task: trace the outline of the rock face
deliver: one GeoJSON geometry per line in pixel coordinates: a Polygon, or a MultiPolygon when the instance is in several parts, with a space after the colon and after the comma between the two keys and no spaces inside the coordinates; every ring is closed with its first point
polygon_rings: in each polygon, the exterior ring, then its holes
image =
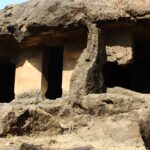
{"type": "MultiPolygon", "coordinates": [[[[79,59],[77,58],[78,62],[77,66],[71,70],[73,74],[70,73],[71,83],[70,83],[70,79],[67,83],[67,90],[70,84],[70,91],[66,91],[72,95],[78,95],[78,97],[93,93],[100,93],[105,92],[104,78],[102,74],[103,65],[108,61],[119,65],[126,66],[130,64],[134,61],[133,54],[135,44],[133,46],[134,40],[132,34],[137,31],[145,31],[147,34],[148,27],[148,23],[150,19],[150,2],[145,0],[140,0],[136,1],[132,0],[127,0],[123,1],[119,0],[92,0],[94,1],[86,0],[87,1],[79,0],[42,0],[44,1],[36,0],[31,0],[31,1],[18,5],[11,5],[0,11],[0,42],[2,43],[0,46],[0,51],[4,51],[4,55],[8,55],[8,51],[13,58],[8,57],[8,61],[14,63],[18,68],[18,63],[20,66],[20,53],[26,50],[33,50],[34,55],[37,50],[38,56],[35,60],[29,59],[30,55],[26,59],[27,55],[25,53],[24,59],[29,61],[40,71],[34,73],[39,76],[38,81],[42,80],[44,82],[42,86],[43,94],[44,95],[47,87],[43,76],[41,61],[36,61],[42,58],[44,46],[55,46],[61,45],[66,46],[64,42],[65,41],[72,38],[72,35],[76,35],[76,39],[81,38],[85,39],[85,45],[79,50],[81,55],[79,59]],[[115,30],[114,33],[118,32],[118,34],[112,34],[108,31],[108,36],[106,36],[106,29],[115,30]],[[55,44],[49,42],[53,40],[55,44]]],[[[39,81],[37,89],[33,86],[34,90],[38,90],[41,86],[39,81]]],[[[25,63],[24,68],[29,64],[25,63]]],[[[77,46],[76,49],[80,49],[77,46]]],[[[23,69],[25,72],[26,68],[23,69]]]]}
{"type": "MultiPolygon", "coordinates": [[[[94,25],[93,24],[90,28],[87,47],[83,52],[81,56],[78,61],[78,63],[72,75],[71,81],[70,92],[71,95],[78,95],[79,98],[81,94],[82,95],[86,95],[89,93],[98,93],[102,92],[102,88],[103,84],[101,71],[102,67],[103,64],[101,62],[103,61],[99,61],[100,55],[101,52],[101,55],[103,50],[102,48],[100,52],[99,49],[100,46],[101,48],[101,45],[99,45],[99,38],[101,38],[101,31],[94,25]],[[82,69],[82,73],[81,71],[82,69]],[[82,81],[81,79],[82,77],[82,81]]],[[[103,55],[101,56],[102,58],[103,56],[103,55]]]]}
{"type": "Polygon", "coordinates": [[[123,1],[119,0],[64,0],[33,0],[20,5],[11,5],[0,11],[0,50],[4,51],[4,55],[9,49],[16,50],[9,53],[14,56],[13,63],[17,63],[19,53],[23,50],[40,47],[43,44],[48,45],[48,39],[53,39],[56,43],[59,38],[63,41],[70,39],[72,35],[76,35],[76,38],[83,36],[83,39],[87,37],[87,45],[84,49],[72,74],[70,86],[70,96],[52,101],[40,98],[39,89],[33,93],[25,93],[17,97],[10,103],[0,103],[0,149],[9,149],[11,148],[23,150],[30,149],[41,150],[50,149],[79,150],[104,149],[112,150],[137,149],[141,150],[150,149],[149,111],[150,101],[150,95],[142,94],[120,88],[105,89],[104,85],[104,81],[102,73],[103,66],[107,61],[114,62],[123,66],[130,64],[133,60],[133,52],[131,46],[133,41],[130,38],[124,45],[122,36],[120,41],[115,40],[105,42],[104,30],[108,27],[110,29],[117,27],[122,29],[130,27],[131,31],[147,29],[150,18],[150,2],[145,0],[127,0],[123,1]]]}
{"type": "Polygon", "coordinates": [[[149,123],[150,125],[149,119],[150,121],[149,116],[149,111],[144,112],[141,116],[140,123],[140,130],[143,140],[145,143],[145,145],[147,149],[148,150],[150,149],[150,144],[149,139],[150,135],[149,132],[150,134],[149,123]]]}
{"type": "Polygon", "coordinates": [[[121,20],[127,20],[133,22],[141,21],[143,20],[145,21],[150,19],[150,8],[149,10],[150,3],[149,1],[141,0],[136,1],[134,0],[127,0],[123,1],[117,0],[96,0],[92,1],[86,0],[87,1],[77,0],[63,0],[65,1],[57,0],[42,0],[44,1],[36,0],[32,0],[20,5],[12,5],[8,6],[3,10],[0,11],[1,32],[5,34],[6,33],[14,33],[17,39],[21,39],[30,33],[34,33],[39,30],[47,30],[48,27],[54,27],[63,26],[76,25],[82,24],[86,25],[90,24],[94,22],[112,21],[121,20]]]}
{"type": "MultiPolygon", "coordinates": [[[[1,130],[1,137],[6,137],[9,135],[13,135],[31,136],[34,140],[34,137],[38,138],[43,136],[43,141],[38,141],[41,142],[37,144],[32,141],[25,141],[35,145],[39,145],[44,144],[44,137],[55,138],[53,145],[49,145],[48,147],[53,148],[68,149],[74,147],[83,147],[85,150],[84,146],[85,138],[94,149],[112,149],[118,150],[126,148],[131,149],[138,149],[142,150],[146,149],[145,146],[149,149],[149,120],[148,113],[150,102],[150,97],[146,95],[137,93],[127,90],[119,88],[116,88],[111,90],[111,88],[107,94],[93,94],[86,96],[81,100],[73,98],[60,99],[55,101],[43,100],[44,101],[39,100],[38,102],[33,99],[26,99],[25,101],[17,100],[12,101],[10,104],[1,104],[0,122],[1,130]],[[69,144],[64,146],[65,140],[73,141],[69,144]],[[72,142],[80,139],[81,141],[77,145],[72,142]],[[114,95],[114,90],[119,92],[114,95]],[[113,147],[110,148],[110,142],[113,147]]],[[[45,146],[41,146],[42,149],[47,147],[45,142],[45,146]]],[[[19,142],[15,141],[19,147],[19,142]]],[[[12,139],[8,138],[7,142],[12,139]]]]}
{"type": "MultiPolygon", "coordinates": [[[[23,143],[20,148],[19,150],[30,150],[28,149],[33,150],[58,150],[56,149],[46,149],[48,148],[44,149],[39,146],[26,144],[27,143],[23,143]]],[[[90,146],[86,146],[84,147],[75,147],[67,149],[65,150],[90,150],[94,149],[90,146]]]]}

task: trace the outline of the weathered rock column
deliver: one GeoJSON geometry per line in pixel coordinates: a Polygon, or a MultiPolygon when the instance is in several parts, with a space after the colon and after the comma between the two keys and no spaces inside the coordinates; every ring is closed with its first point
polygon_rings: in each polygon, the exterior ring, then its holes
{"type": "Polygon", "coordinates": [[[103,79],[101,70],[102,70],[103,61],[104,53],[104,49],[103,36],[101,36],[102,31],[98,28],[97,28],[95,24],[93,24],[89,27],[89,31],[87,47],[83,52],[80,57],[78,61],[78,63],[72,75],[70,86],[70,95],[76,95],[80,97],[91,93],[101,93],[103,89],[103,79]]]}

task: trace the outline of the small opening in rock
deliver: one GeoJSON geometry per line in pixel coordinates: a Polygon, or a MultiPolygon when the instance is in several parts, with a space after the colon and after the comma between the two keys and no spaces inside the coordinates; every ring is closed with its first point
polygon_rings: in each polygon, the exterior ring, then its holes
{"type": "Polygon", "coordinates": [[[16,30],[14,26],[8,26],[7,29],[10,33],[14,33],[16,30]]]}
{"type": "Polygon", "coordinates": [[[105,99],[107,100],[103,100],[104,103],[109,104],[113,104],[113,101],[109,99],[105,99]]]}
{"type": "Polygon", "coordinates": [[[14,92],[14,88],[15,72],[15,68],[16,68],[14,64],[10,63],[0,63],[0,101],[3,102],[9,102],[14,99],[15,95],[14,92]]]}
{"type": "Polygon", "coordinates": [[[86,59],[86,62],[90,62],[90,59],[86,59]]]}

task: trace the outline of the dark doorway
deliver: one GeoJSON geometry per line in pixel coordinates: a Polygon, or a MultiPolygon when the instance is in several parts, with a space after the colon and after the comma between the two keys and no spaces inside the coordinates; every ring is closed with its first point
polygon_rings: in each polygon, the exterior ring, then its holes
{"type": "Polygon", "coordinates": [[[103,74],[105,85],[108,87],[113,87],[117,86],[130,89],[131,87],[130,88],[131,84],[131,66],[119,66],[118,64],[110,62],[108,62],[104,65],[103,70],[103,74]]]}
{"type": "Polygon", "coordinates": [[[14,99],[15,95],[14,92],[14,88],[15,74],[15,70],[16,68],[14,64],[8,63],[0,63],[0,102],[9,102],[14,99]]]}
{"type": "Polygon", "coordinates": [[[142,38],[136,38],[134,45],[134,61],[132,75],[132,89],[139,92],[144,93],[150,93],[150,68],[149,70],[150,62],[150,44],[149,35],[148,38],[144,39],[146,38],[140,39],[142,38]]]}
{"type": "Polygon", "coordinates": [[[146,93],[150,93],[150,68],[149,70],[150,62],[150,42],[149,38],[146,38],[146,40],[144,35],[142,39],[140,35],[139,36],[135,38],[134,45],[134,59],[132,63],[127,66],[119,66],[118,64],[110,62],[107,62],[103,67],[103,74],[104,80],[106,87],[111,87],[118,86],[132,90],[137,92],[146,93]]]}
{"type": "Polygon", "coordinates": [[[54,47],[50,48],[47,48],[45,52],[46,64],[46,68],[45,66],[46,72],[46,77],[48,85],[47,91],[45,95],[47,97],[45,98],[51,99],[55,99],[61,97],[62,97],[62,78],[63,62],[63,47],[54,47]]]}

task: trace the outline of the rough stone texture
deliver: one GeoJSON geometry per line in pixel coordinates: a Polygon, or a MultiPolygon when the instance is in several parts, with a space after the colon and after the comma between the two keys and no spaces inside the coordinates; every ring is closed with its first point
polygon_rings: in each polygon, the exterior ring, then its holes
{"type": "Polygon", "coordinates": [[[32,0],[28,2],[21,5],[11,5],[0,11],[1,32],[6,33],[15,33],[16,37],[20,36],[22,38],[29,33],[34,31],[39,28],[45,30],[49,27],[56,27],[60,25],[65,26],[76,24],[88,24],[88,23],[105,21],[128,20],[134,22],[141,21],[145,21],[150,19],[150,8],[149,10],[150,2],[147,0],[137,0],[139,1],[131,0],[127,0],[123,1],[119,0],[96,0],[92,1],[88,0],[84,1],[80,0],[63,0],[65,1],[57,0],[42,0],[44,1],[36,0],[32,0]]]}
{"type": "MultiPolygon", "coordinates": [[[[86,144],[89,143],[93,149],[123,150],[128,149],[133,150],[137,149],[141,150],[150,149],[149,138],[149,118],[150,96],[119,88],[107,89],[107,93],[103,94],[96,94],[86,95],[89,93],[99,93],[103,91],[103,80],[101,74],[102,65],[106,60],[106,55],[104,49],[103,29],[107,23],[113,24],[123,24],[138,29],[142,26],[147,28],[150,18],[150,4],[149,0],[92,0],[63,0],[33,0],[20,5],[11,5],[0,11],[0,50],[9,51],[13,49],[23,50],[29,46],[33,47],[38,46],[44,41],[50,37],[63,39],[66,35],[81,32],[81,28],[88,32],[88,43],[81,56],[72,76],[71,84],[70,97],[65,99],[59,99],[55,101],[43,100],[39,99],[39,91],[33,92],[18,96],[15,100],[8,104],[0,104],[0,149],[15,149],[25,142],[27,147],[32,145],[33,149],[37,148],[44,149],[89,149],[86,144]],[[37,95],[36,99],[33,95],[37,95]],[[18,138],[18,135],[23,136],[18,138]]],[[[16,63],[18,54],[16,51],[10,52],[16,54],[14,60],[16,63]]]]}
{"type": "MultiPolygon", "coordinates": [[[[20,148],[19,150],[60,150],[62,149],[50,148],[52,149],[47,148],[43,148],[40,146],[33,145],[25,143],[23,143],[20,148]]],[[[64,150],[92,150],[94,149],[90,146],[87,146],[83,147],[75,147],[67,149],[64,150]]]]}
{"type": "Polygon", "coordinates": [[[106,42],[106,47],[107,61],[111,62],[115,62],[119,65],[126,65],[132,62],[133,60],[133,41],[131,31],[125,30],[126,31],[122,30],[117,29],[119,30],[108,31],[107,30],[105,34],[106,38],[105,36],[106,42]]]}
{"type": "Polygon", "coordinates": [[[59,99],[55,101],[30,99],[20,100],[15,100],[8,104],[1,104],[0,119],[0,127],[1,131],[0,148],[2,143],[7,145],[5,146],[9,148],[11,144],[18,147],[23,142],[27,143],[32,145],[39,146],[45,150],[45,148],[71,150],[74,148],[87,147],[87,142],[95,149],[112,149],[118,150],[131,149],[146,150],[144,143],[149,149],[149,117],[148,113],[150,104],[150,96],[148,95],[137,93],[117,87],[113,89],[109,89],[108,94],[92,94],[81,98],[84,99],[73,99],[69,98],[63,99],[59,99]],[[22,135],[23,137],[12,137],[10,136],[22,135]],[[115,95],[113,91],[118,91],[115,95]],[[28,136],[27,138],[24,137],[28,136]]]}
{"type": "Polygon", "coordinates": [[[99,42],[99,36],[101,36],[101,33],[94,23],[90,28],[89,26],[89,33],[87,47],[83,52],[80,57],[78,61],[78,63],[72,75],[70,86],[70,95],[76,95],[80,97],[80,95],[86,95],[89,93],[100,93],[102,90],[103,82],[101,72],[101,67],[102,65],[100,61],[100,51],[102,51],[102,49],[100,49],[99,42]]]}
{"type": "Polygon", "coordinates": [[[150,149],[150,139],[149,141],[150,137],[150,127],[149,129],[150,123],[150,117],[149,110],[143,113],[142,114],[140,120],[140,130],[143,140],[145,143],[145,145],[147,149],[148,150],[150,149]]]}
{"type": "Polygon", "coordinates": [[[20,148],[19,150],[44,150],[40,147],[42,146],[38,146],[27,144],[28,143],[23,143],[20,148]]]}

